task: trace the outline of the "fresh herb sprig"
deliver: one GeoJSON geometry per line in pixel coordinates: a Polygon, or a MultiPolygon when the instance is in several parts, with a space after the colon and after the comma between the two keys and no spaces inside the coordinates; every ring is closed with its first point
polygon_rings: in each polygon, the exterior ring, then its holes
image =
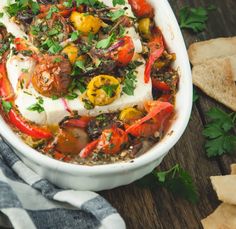
{"type": "Polygon", "coordinates": [[[206,151],[208,157],[212,157],[224,154],[228,154],[233,153],[236,149],[236,137],[232,132],[235,125],[236,115],[236,113],[227,114],[227,113],[218,108],[211,108],[207,113],[207,115],[211,120],[206,126],[204,130],[203,129],[203,134],[207,139],[205,146],[206,151]]]}
{"type": "Polygon", "coordinates": [[[201,32],[206,29],[206,23],[208,19],[208,15],[211,10],[215,9],[214,5],[207,8],[200,7],[196,8],[191,8],[193,7],[186,6],[181,9],[179,13],[179,20],[180,28],[185,29],[189,29],[196,33],[201,32]]]}
{"type": "Polygon", "coordinates": [[[34,104],[33,104],[27,108],[29,111],[37,111],[38,113],[42,113],[44,110],[45,112],[45,110],[43,106],[44,101],[42,97],[38,96],[40,97],[35,98],[37,99],[37,102],[34,104]]]}
{"type": "Polygon", "coordinates": [[[155,170],[150,174],[146,176],[137,182],[138,185],[142,187],[155,188],[159,187],[163,187],[165,188],[176,196],[179,197],[183,198],[192,203],[196,203],[198,200],[198,196],[197,189],[190,174],[186,171],[178,164],[177,164],[168,170],[159,172],[155,170]]]}

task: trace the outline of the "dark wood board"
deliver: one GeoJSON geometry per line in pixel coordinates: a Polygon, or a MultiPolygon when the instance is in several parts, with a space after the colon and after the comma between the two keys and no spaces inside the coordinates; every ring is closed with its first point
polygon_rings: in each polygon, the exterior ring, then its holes
{"type": "MultiPolygon", "coordinates": [[[[205,217],[213,211],[219,203],[209,181],[209,176],[229,173],[230,165],[232,162],[236,162],[236,154],[212,159],[207,159],[204,147],[204,139],[202,132],[204,125],[208,120],[204,113],[212,107],[220,107],[226,111],[230,111],[198,90],[200,97],[198,101],[193,107],[192,115],[187,128],[181,139],[165,158],[163,162],[160,166],[160,170],[165,170],[178,163],[184,168],[190,172],[198,188],[200,197],[200,202],[195,205],[189,203],[181,199],[177,199],[171,194],[163,189],[152,190],[148,189],[143,189],[134,184],[129,185],[100,193],[115,207],[116,207],[126,222],[128,229],[139,229],[143,228],[148,229],[156,228],[171,229],[183,229],[202,228],[200,220],[205,217]]],[[[187,48],[192,42],[223,36],[232,36],[236,35],[236,0],[169,0],[169,1],[177,17],[179,12],[182,7],[187,5],[195,7],[214,5],[218,8],[211,12],[209,18],[207,25],[207,30],[197,35],[184,30],[183,33],[187,48]]]]}

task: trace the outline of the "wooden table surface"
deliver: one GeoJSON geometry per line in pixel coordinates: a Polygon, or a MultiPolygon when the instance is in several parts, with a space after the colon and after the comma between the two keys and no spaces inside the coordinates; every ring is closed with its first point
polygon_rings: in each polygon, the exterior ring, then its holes
{"type": "MultiPolygon", "coordinates": [[[[226,111],[230,111],[199,91],[200,97],[198,101],[194,104],[190,121],[186,130],[181,139],[170,152],[166,157],[160,167],[163,171],[178,163],[191,174],[197,186],[200,197],[199,203],[195,205],[189,203],[182,199],[177,199],[164,189],[153,190],[141,188],[134,184],[129,185],[100,193],[115,207],[116,207],[126,222],[128,229],[150,229],[154,228],[157,229],[161,228],[166,229],[186,229],[201,228],[200,220],[208,215],[216,208],[219,203],[209,181],[209,177],[212,175],[226,174],[230,172],[230,164],[236,161],[236,154],[228,156],[227,155],[212,159],[207,159],[204,147],[204,138],[202,135],[202,131],[207,121],[205,114],[211,107],[220,107],[226,111]]],[[[223,36],[236,36],[236,0],[169,0],[176,15],[178,15],[179,9],[186,5],[197,7],[201,6],[206,7],[212,4],[216,6],[217,10],[210,12],[209,19],[207,25],[207,30],[199,34],[193,34],[188,31],[183,31],[183,33],[187,47],[193,42],[223,36]]]]}

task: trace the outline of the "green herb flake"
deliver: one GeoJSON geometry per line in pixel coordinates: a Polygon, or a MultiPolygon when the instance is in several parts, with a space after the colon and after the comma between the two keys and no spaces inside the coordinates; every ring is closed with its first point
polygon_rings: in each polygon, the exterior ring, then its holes
{"type": "Polygon", "coordinates": [[[124,5],[125,4],[125,0],[112,0],[113,6],[120,5],[124,5]]]}
{"type": "Polygon", "coordinates": [[[59,63],[63,60],[59,57],[55,57],[57,58],[54,58],[53,62],[55,63],[59,63]]]}
{"type": "Polygon", "coordinates": [[[39,103],[34,103],[36,104],[32,104],[29,108],[28,106],[27,110],[32,111],[38,111],[36,112],[41,113],[45,110],[44,109],[39,103]]]}
{"type": "Polygon", "coordinates": [[[35,99],[37,99],[37,103],[33,104],[27,108],[27,110],[32,111],[37,111],[39,113],[43,113],[41,112],[45,111],[44,107],[42,106],[44,102],[43,98],[40,96],[35,99]]]}
{"type": "Polygon", "coordinates": [[[1,12],[0,14],[0,18],[2,18],[4,15],[5,14],[1,12]]]}
{"type": "Polygon", "coordinates": [[[50,99],[54,100],[58,100],[59,98],[59,97],[54,95],[50,97],[52,98],[50,99]]]}
{"type": "Polygon", "coordinates": [[[116,92],[117,89],[119,85],[117,84],[114,84],[110,85],[104,85],[100,88],[103,89],[110,98],[114,96],[115,96],[116,92]]]}
{"type": "Polygon", "coordinates": [[[84,61],[78,60],[77,60],[74,65],[74,67],[76,67],[84,71],[85,71],[84,61]]]}
{"type": "Polygon", "coordinates": [[[111,18],[112,21],[115,21],[125,14],[125,10],[121,9],[119,10],[117,10],[113,12],[108,13],[107,16],[111,18]]]}
{"type": "Polygon", "coordinates": [[[47,17],[46,15],[46,19],[51,19],[52,15],[55,13],[59,12],[59,10],[56,6],[52,5],[54,6],[51,6],[49,11],[48,12],[47,17]]]}
{"type": "Polygon", "coordinates": [[[29,69],[25,68],[21,69],[21,72],[26,73],[30,72],[29,71],[29,69]]]}
{"type": "Polygon", "coordinates": [[[3,109],[6,113],[10,113],[9,112],[12,108],[12,103],[7,101],[2,100],[1,102],[3,109]]]}
{"type": "Polygon", "coordinates": [[[208,157],[212,157],[217,156],[224,154],[229,154],[234,152],[236,148],[236,137],[233,133],[233,129],[235,125],[236,115],[236,113],[227,114],[222,110],[218,108],[212,108],[207,112],[207,116],[209,117],[211,121],[206,125],[204,131],[203,129],[203,134],[207,139],[206,144],[205,142],[205,147],[207,154],[208,157]]]}
{"type": "Polygon", "coordinates": [[[68,8],[71,8],[73,5],[73,0],[68,0],[64,2],[63,5],[68,8]]]}
{"type": "Polygon", "coordinates": [[[73,31],[70,36],[70,37],[72,41],[76,41],[79,37],[80,35],[79,31],[73,31]]]}
{"type": "Polygon", "coordinates": [[[109,143],[111,139],[113,133],[111,132],[107,134],[106,139],[109,143]]]}
{"type": "Polygon", "coordinates": [[[64,97],[69,100],[73,100],[77,98],[78,98],[78,94],[74,92],[72,92],[68,94],[64,97]]]}
{"type": "Polygon", "coordinates": [[[131,71],[130,71],[126,74],[125,79],[123,83],[123,86],[122,91],[126,94],[130,96],[134,95],[134,91],[136,87],[136,81],[137,81],[135,73],[132,69],[131,71]]]}
{"type": "Polygon", "coordinates": [[[113,32],[111,35],[106,38],[101,40],[97,43],[96,48],[100,49],[104,49],[110,47],[110,46],[115,40],[115,35],[113,32]]]}

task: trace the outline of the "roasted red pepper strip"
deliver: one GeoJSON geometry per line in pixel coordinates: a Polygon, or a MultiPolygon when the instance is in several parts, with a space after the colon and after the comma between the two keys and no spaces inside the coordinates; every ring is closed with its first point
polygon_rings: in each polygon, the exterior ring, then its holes
{"type": "Polygon", "coordinates": [[[77,118],[69,119],[63,123],[63,125],[68,126],[74,127],[83,128],[87,127],[88,124],[91,119],[91,117],[83,116],[79,118],[77,118]]]}
{"type": "Polygon", "coordinates": [[[144,79],[145,83],[147,83],[149,82],[151,73],[152,67],[154,63],[163,53],[165,48],[164,47],[163,37],[160,31],[159,30],[158,35],[154,36],[150,42],[149,41],[148,46],[150,50],[149,58],[147,62],[145,70],[145,74],[144,79]]]}
{"type": "Polygon", "coordinates": [[[148,114],[144,117],[143,118],[138,120],[137,122],[130,126],[126,129],[126,132],[136,137],[143,136],[145,137],[153,135],[156,131],[160,130],[168,119],[172,113],[174,109],[173,105],[167,102],[157,101],[151,101],[147,103],[146,104],[145,109],[147,110],[148,114]],[[152,118],[153,122],[154,123],[147,123],[147,121],[151,120],[152,118]]]}
{"type": "Polygon", "coordinates": [[[161,81],[155,78],[152,78],[152,84],[153,88],[163,91],[170,91],[171,89],[169,85],[163,81],[161,81]]]}
{"type": "Polygon", "coordinates": [[[48,130],[40,128],[40,127],[30,124],[23,119],[14,109],[11,109],[8,114],[8,118],[10,123],[15,127],[21,131],[21,132],[26,134],[34,138],[39,139],[47,139],[52,137],[52,134],[48,130]]]}
{"type": "Polygon", "coordinates": [[[98,144],[99,140],[98,138],[97,140],[95,140],[90,143],[80,152],[80,156],[81,158],[85,158],[91,154],[93,150],[95,150],[98,144]]]}
{"type": "MultiPolygon", "coordinates": [[[[12,125],[18,129],[23,133],[27,134],[32,137],[34,138],[41,139],[47,139],[52,137],[52,136],[51,132],[46,129],[41,128],[35,125],[33,125],[29,123],[21,117],[21,115],[17,113],[13,106],[11,110],[9,111],[7,115],[7,119],[12,125]]],[[[0,96],[13,103],[13,101],[12,96],[8,96],[13,94],[13,90],[7,76],[5,64],[3,61],[1,64],[0,62],[0,77],[1,75],[0,82],[0,96]]]]}
{"type": "Polygon", "coordinates": [[[128,0],[128,1],[131,6],[134,13],[137,17],[152,17],[154,16],[154,12],[153,7],[146,1],[148,0],[128,0]]]}
{"type": "Polygon", "coordinates": [[[0,96],[4,99],[9,99],[13,97],[14,95],[14,93],[10,82],[7,76],[6,67],[6,66],[5,62],[1,62],[3,63],[0,63],[0,96]]]}

